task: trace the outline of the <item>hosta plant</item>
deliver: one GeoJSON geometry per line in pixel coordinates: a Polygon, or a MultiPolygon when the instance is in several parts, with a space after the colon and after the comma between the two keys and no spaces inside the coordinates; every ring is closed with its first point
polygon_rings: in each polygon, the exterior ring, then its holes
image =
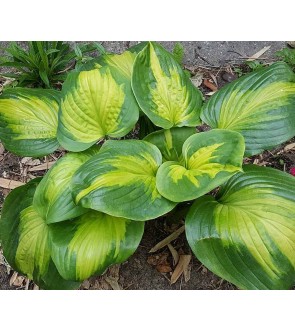
{"type": "Polygon", "coordinates": [[[19,155],[37,157],[51,153],[61,146],[69,152],[59,159],[43,178],[37,178],[12,191],[5,200],[0,223],[0,237],[5,257],[13,268],[32,279],[44,289],[75,289],[86,278],[103,273],[111,265],[126,261],[139,245],[144,229],[145,221],[154,219],[177,210],[177,205],[183,201],[190,206],[185,222],[187,240],[196,257],[213,272],[242,289],[290,289],[295,282],[295,178],[278,170],[252,165],[243,165],[243,158],[277,146],[295,136],[295,75],[286,63],[280,62],[246,75],[220,89],[204,105],[202,94],[192,83],[173,56],[158,44],[152,42],[139,44],[120,55],[104,54],[69,74],[61,91],[15,88],[7,91],[0,97],[0,138],[7,149],[19,155]],[[150,124],[147,136],[140,140],[135,138],[140,125],[150,124]],[[200,133],[196,127],[204,122],[213,129],[200,133]],[[134,129],[133,134],[126,137],[134,129]]]}

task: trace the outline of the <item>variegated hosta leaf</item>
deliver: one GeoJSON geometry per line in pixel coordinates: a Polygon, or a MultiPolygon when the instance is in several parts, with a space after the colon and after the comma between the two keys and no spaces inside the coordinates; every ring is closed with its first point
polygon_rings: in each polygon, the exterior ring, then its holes
{"type": "Polygon", "coordinates": [[[129,257],[137,248],[142,237],[144,228],[144,222],[132,221],[126,219],[113,217],[97,211],[91,211],[73,220],[56,224],[50,226],[50,232],[52,243],[52,251],[53,259],[59,272],[65,279],[81,281],[93,275],[102,274],[109,265],[125,262],[129,257]]]}
{"type": "Polygon", "coordinates": [[[31,205],[35,191],[40,179],[35,179],[25,185],[15,189],[8,195],[4,203],[0,224],[0,239],[4,254],[9,264],[16,270],[26,275],[37,283],[41,287],[45,289],[72,289],[80,287],[78,283],[66,281],[59,275],[51,258],[51,245],[48,236],[48,227],[45,222],[38,214],[31,205]]]}
{"type": "Polygon", "coordinates": [[[227,130],[220,130],[216,129],[208,132],[198,133],[189,137],[185,142],[182,149],[183,158],[183,162],[168,161],[162,164],[157,173],[157,188],[161,195],[174,202],[180,202],[194,199],[203,195],[220,185],[241,169],[245,145],[243,137],[239,133],[227,130]]]}
{"type": "Polygon", "coordinates": [[[147,220],[156,218],[172,210],[175,204],[169,201],[160,195],[156,187],[156,172],[162,161],[162,157],[158,148],[148,142],[131,140],[120,141],[107,141],[102,147],[99,153],[80,167],[73,177],[72,188],[76,204],[80,204],[84,207],[94,209],[117,217],[121,217],[134,220],[147,220]]]}
{"type": "Polygon", "coordinates": [[[92,63],[86,68],[93,66],[92,70],[70,73],[63,86],[63,95],[61,103],[58,132],[58,138],[62,146],[71,151],[82,151],[93,145],[97,141],[106,136],[115,137],[121,137],[127,134],[134,126],[138,119],[139,113],[139,108],[132,91],[130,82],[132,66],[135,56],[132,52],[126,52],[120,55],[106,55],[99,58],[98,62],[92,63]]]}
{"type": "Polygon", "coordinates": [[[216,199],[207,196],[197,199],[192,207],[186,219],[186,233],[188,241],[194,253],[201,262],[214,273],[243,289],[289,289],[295,282],[295,178],[278,170],[251,165],[246,165],[243,173],[238,173],[225,184],[216,199]]]}
{"type": "Polygon", "coordinates": [[[157,146],[161,152],[163,157],[163,161],[180,161],[182,156],[182,147],[185,141],[191,136],[196,133],[196,128],[188,127],[181,128],[173,128],[165,130],[160,130],[152,133],[146,136],[144,140],[149,142],[157,146]]]}
{"type": "Polygon", "coordinates": [[[45,220],[47,224],[58,222],[76,217],[88,211],[81,206],[75,205],[70,188],[70,185],[73,175],[79,167],[99,151],[99,147],[95,146],[84,152],[78,153],[68,153],[55,163],[52,167],[46,174],[40,183],[36,190],[33,201],[34,207],[41,217],[45,220]]]}
{"type": "Polygon", "coordinates": [[[109,68],[114,76],[122,74],[127,80],[128,78],[130,83],[133,67],[134,62],[137,54],[140,51],[146,46],[147,42],[143,42],[130,48],[126,51],[121,54],[104,54],[93,60],[86,62],[81,68],[82,71],[88,70],[99,69],[104,70],[107,68],[109,68]]]}
{"type": "Polygon", "coordinates": [[[58,108],[60,93],[54,90],[19,88],[7,89],[0,97],[0,138],[6,149],[18,155],[35,157],[49,154],[56,150],[59,146],[57,139],[58,108]]]}
{"type": "Polygon", "coordinates": [[[200,118],[200,114],[202,103],[202,94],[193,85],[173,56],[157,43],[148,43],[146,47],[137,55],[134,65],[132,79],[132,88],[138,103],[142,110],[150,119],[154,124],[165,129],[168,129],[174,126],[178,127],[189,126],[193,127],[201,123],[200,118]]]}
{"type": "Polygon", "coordinates": [[[213,128],[220,128],[233,130],[239,132],[244,136],[246,145],[245,155],[249,156],[259,153],[266,149],[270,149],[295,136],[295,75],[286,63],[275,63],[269,67],[246,75],[227,85],[214,94],[204,106],[201,115],[202,120],[213,128]]]}

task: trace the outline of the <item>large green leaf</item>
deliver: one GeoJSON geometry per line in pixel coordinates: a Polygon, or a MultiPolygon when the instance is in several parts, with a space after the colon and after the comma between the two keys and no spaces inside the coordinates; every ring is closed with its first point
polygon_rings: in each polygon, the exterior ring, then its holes
{"type": "Polygon", "coordinates": [[[50,154],[58,148],[59,144],[56,137],[58,118],[58,114],[59,92],[54,90],[19,88],[7,89],[0,97],[0,138],[7,150],[19,155],[36,157],[50,154]]]}
{"type": "Polygon", "coordinates": [[[62,146],[71,151],[82,151],[93,145],[97,141],[107,136],[114,137],[121,137],[125,135],[133,128],[139,117],[139,108],[133,94],[130,81],[132,67],[135,56],[132,52],[126,52],[120,55],[107,55],[100,57],[98,61],[87,66],[84,71],[70,73],[63,86],[58,131],[58,139],[62,146]]]}
{"type": "Polygon", "coordinates": [[[93,275],[102,274],[109,265],[125,262],[129,257],[137,248],[143,234],[144,226],[144,222],[132,221],[126,219],[113,217],[97,211],[91,211],[73,220],[56,224],[50,226],[50,232],[52,243],[52,251],[53,259],[59,272],[65,279],[81,281],[93,275]]]}
{"type": "Polygon", "coordinates": [[[80,204],[84,207],[94,209],[115,216],[135,220],[149,220],[160,216],[170,211],[176,205],[160,195],[156,187],[156,172],[162,161],[162,157],[160,151],[153,145],[147,142],[131,140],[126,140],[122,141],[107,141],[102,147],[99,153],[93,157],[78,169],[73,178],[72,184],[72,188],[76,203],[80,204]]]}
{"type": "Polygon", "coordinates": [[[200,114],[202,102],[202,94],[193,85],[173,56],[157,43],[148,43],[146,47],[137,55],[134,65],[132,79],[132,88],[138,103],[142,110],[150,119],[154,124],[165,129],[168,129],[174,126],[178,127],[189,126],[193,127],[201,123],[200,118],[200,114]]]}
{"type": "Polygon", "coordinates": [[[70,188],[70,185],[73,175],[79,167],[99,151],[99,147],[95,146],[84,152],[76,153],[68,153],[55,163],[52,167],[46,174],[40,183],[36,190],[33,201],[34,208],[45,221],[48,224],[70,219],[81,215],[88,210],[79,205],[75,205],[70,188]]]}
{"type": "Polygon", "coordinates": [[[295,178],[278,170],[251,165],[244,166],[244,173],[238,173],[225,184],[216,198],[207,196],[197,199],[191,209],[186,219],[186,233],[189,244],[197,258],[208,268],[216,274],[243,289],[289,289],[295,282],[295,178]]]}
{"type": "Polygon", "coordinates": [[[16,269],[15,259],[18,240],[18,228],[20,221],[20,212],[31,205],[35,191],[41,179],[42,178],[37,178],[32,180],[27,184],[14,189],[9,194],[6,198],[1,212],[0,227],[0,241],[3,248],[4,255],[11,266],[16,269]]]}
{"type": "Polygon", "coordinates": [[[245,137],[246,149],[245,154],[248,156],[259,153],[266,149],[270,149],[286,141],[295,135],[295,75],[286,63],[279,62],[269,67],[246,75],[227,85],[214,94],[204,106],[201,115],[202,120],[213,128],[221,128],[228,129],[240,132],[245,137]]]}
{"type": "Polygon", "coordinates": [[[160,130],[152,133],[146,136],[144,140],[149,142],[157,146],[161,152],[163,157],[163,161],[180,161],[182,157],[182,147],[185,141],[191,136],[196,133],[196,129],[192,127],[185,127],[181,128],[173,128],[165,130],[160,130]]]}
{"type": "Polygon", "coordinates": [[[174,202],[180,202],[194,199],[203,195],[220,185],[241,169],[244,151],[244,138],[238,133],[233,131],[216,129],[208,132],[198,133],[189,137],[185,142],[182,149],[183,160],[178,162],[172,161],[168,161],[162,164],[157,173],[156,180],[157,188],[161,195],[174,202]]]}
{"type": "Polygon", "coordinates": [[[45,289],[71,289],[80,287],[78,283],[65,281],[58,273],[54,264],[51,258],[51,245],[49,238],[48,227],[45,222],[34,209],[32,205],[33,198],[35,191],[40,179],[35,179],[25,185],[15,189],[8,195],[4,203],[0,224],[0,234],[1,244],[3,248],[4,255],[11,266],[16,270],[28,276],[28,278],[32,279],[41,287],[45,289]]]}

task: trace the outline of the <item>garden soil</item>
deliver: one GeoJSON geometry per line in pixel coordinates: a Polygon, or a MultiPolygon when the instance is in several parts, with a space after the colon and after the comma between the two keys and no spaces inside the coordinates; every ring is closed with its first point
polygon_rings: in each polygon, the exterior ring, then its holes
{"type": "MultiPolygon", "coordinates": [[[[168,214],[167,216],[146,222],[144,236],[136,252],[123,264],[114,266],[107,270],[103,276],[93,277],[83,282],[80,289],[118,289],[141,290],[233,290],[237,287],[216,276],[204,267],[193,255],[187,243],[184,233],[179,231],[183,226],[184,219],[181,214],[173,221],[168,214]],[[155,252],[149,252],[153,247],[166,238],[178,233],[173,240],[155,252]]],[[[185,66],[198,78],[202,77],[197,84],[206,97],[215,87],[219,88],[238,76],[240,70],[247,70],[243,64],[246,58],[253,55],[266,46],[272,46],[261,56],[261,60],[267,63],[274,61],[274,52],[286,46],[286,42],[223,42],[183,42],[185,49],[185,66]]],[[[0,144],[0,178],[15,181],[25,182],[34,177],[43,175],[45,171],[35,169],[56,160],[63,155],[64,151],[58,151],[46,158],[41,158],[36,161],[15,156],[4,150],[0,144]]],[[[260,155],[246,159],[244,163],[252,163],[264,166],[273,167],[288,172],[295,166],[295,141],[294,139],[271,151],[267,151],[260,155]]],[[[13,271],[6,262],[0,247],[0,289],[38,289],[34,283],[13,271]]],[[[104,47],[109,51],[120,53],[137,42],[103,42],[104,47]]],[[[0,209],[2,208],[4,199],[11,190],[0,186],[0,209]]],[[[162,44],[169,50],[173,49],[174,42],[163,42],[162,44]]],[[[204,126],[198,128],[201,132],[208,129],[204,126]]],[[[7,42],[0,42],[0,46],[4,46],[7,42]]]]}

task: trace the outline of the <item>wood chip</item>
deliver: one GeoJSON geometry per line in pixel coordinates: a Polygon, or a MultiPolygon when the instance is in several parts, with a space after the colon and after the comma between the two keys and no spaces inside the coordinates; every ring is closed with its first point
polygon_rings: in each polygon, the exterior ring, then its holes
{"type": "Polygon", "coordinates": [[[33,289],[34,290],[39,290],[39,288],[35,283],[33,289]]]}
{"type": "Polygon", "coordinates": [[[177,265],[171,277],[171,284],[174,284],[184,272],[184,270],[188,269],[188,266],[191,260],[191,255],[180,255],[178,264],[177,265]]]}
{"type": "Polygon", "coordinates": [[[47,170],[51,167],[53,166],[56,161],[52,161],[52,162],[45,163],[37,166],[31,167],[30,167],[28,171],[36,171],[47,170]]]}
{"type": "Polygon", "coordinates": [[[3,154],[5,150],[4,147],[2,143],[0,143],[0,154],[3,154]]]}
{"type": "Polygon", "coordinates": [[[185,228],[185,226],[181,226],[180,228],[171,234],[163,240],[161,241],[156,245],[148,252],[152,253],[155,252],[169,244],[172,241],[179,237],[180,234],[184,232],[185,228]]]}
{"type": "Polygon", "coordinates": [[[211,96],[216,93],[216,91],[212,91],[207,93],[204,95],[211,96]]]}
{"type": "Polygon", "coordinates": [[[284,151],[286,152],[290,150],[295,150],[295,143],[291,143],[289,144],[284,147],[284,151]]]}
{"type": "Polygon", "coordinates": [[[216,85],[213,85],[215,84],[211,82],[207,79],[204,79],[203,84],[208,88],[213,91],[217,91],[217,89],[216,85]]]}
{"type": "Polygon", "coordinates": [[[16,188],[25,184],[25,183],[19,181],[9,180],[11,179],[0,178],[0,187],[7,189],[12,189],[16,188]]]}
{"type": "Polygon", "coordinates": [[[25,279],[26,278],[22,276],[18,276],[13,283],[13,286],[18,287],[24,286],[23,285],[23,283],[25,279]]]}
{"type": "Polygon", "coordinates": [[[29,289],[30,279],[26,278],[25,290],[28,290],[29,289]]]}
{"type": "Polygon", "coordinates": [[[170,243],[169,242],[168,247],[173,257],[173,266],[177,265],[177,264],[179,260],[179,255],[178,253],[170,243]]]}
{"type": "Polygon", "coordinates": [[[262,56],[265,52],[269,50],[271,46],[267,46],[261,49],[261,50],[257,52],[247,59],[247,61],[253,61],[257,59],[262,56]]]}
{"type": "Polygon", "coordinates": [[[13,274],[10,279],[9,284],[11,287],[17,278],[18,274],[15,270],[13,273],[13,274]]]}

